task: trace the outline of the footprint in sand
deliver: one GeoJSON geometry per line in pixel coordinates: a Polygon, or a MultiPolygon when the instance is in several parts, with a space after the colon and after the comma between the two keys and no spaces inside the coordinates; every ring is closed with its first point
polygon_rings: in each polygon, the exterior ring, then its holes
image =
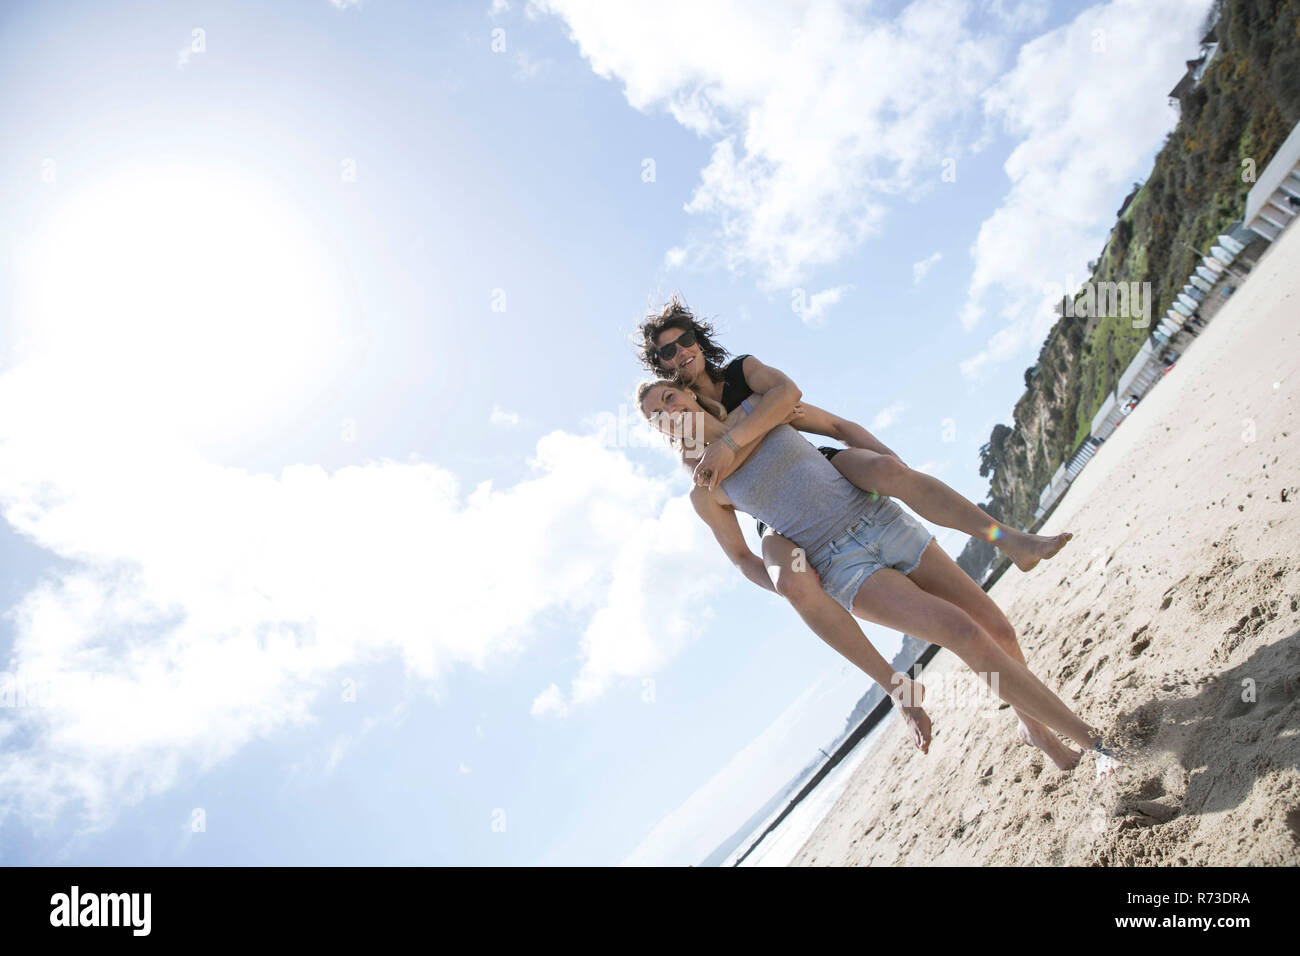
{"type": "Polygon", "coordinates": [[[1140,655],[1151,643],[1151,636],[1143,636],[1149,627],[1149,623],[1141,626],[1130,636],[1130,647],[1128,652],[1129,658],[1135,658],[1140,655]]]}

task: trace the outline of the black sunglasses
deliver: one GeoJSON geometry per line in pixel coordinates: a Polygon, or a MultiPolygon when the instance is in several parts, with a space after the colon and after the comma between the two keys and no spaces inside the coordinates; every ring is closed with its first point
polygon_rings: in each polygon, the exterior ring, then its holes
{"type": "Polygon", "coordinates": [[[686,348],[693,346],[696,342],[696,336],[694,331],[689,329],[684,331],[682,335],[672,342],[665,344],[653,350],[658,357],[663,360],[671,359],[679,346],[686,348]]]}

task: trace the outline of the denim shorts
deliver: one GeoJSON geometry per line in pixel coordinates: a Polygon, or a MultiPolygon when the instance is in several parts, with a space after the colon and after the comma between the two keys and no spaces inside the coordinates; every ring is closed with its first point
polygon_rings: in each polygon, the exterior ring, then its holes
{"type": "Polygon", "coordinates": [[[871,504],[862,516],[840,534],[808,556],[809,562],[819,576],[824,590],[851,613],[854,599],[863,582],[875,571],[888,566],[909,575],[919,565],[923,552],[933,537],[919,522],[908,514],[890,498],[883,496],[871,504]]]}

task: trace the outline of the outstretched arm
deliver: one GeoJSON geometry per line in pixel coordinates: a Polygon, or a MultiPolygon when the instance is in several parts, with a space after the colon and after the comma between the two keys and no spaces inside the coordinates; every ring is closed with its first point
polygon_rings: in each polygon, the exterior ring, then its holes
{"type": "Polygon", "coordinates": [[[827,436],[843,442],[850,447],[861,448],[901,459],[898,455],[881,442],[865,428],[860,425],[805,402],[801,402],[797,414],[790,420],[790,424],[800,431],[827,436]]]}
{"type": "Polygon", "coordinates": [[[708,526],[726,555],[745,577],[766,590],[775,592],[775,588],[768,574],[762,559],[752,552],[745,541],[734,509],[724,507],[713,494],[698,486],[692,489],[690,500],[697,513],[708,526]]]}

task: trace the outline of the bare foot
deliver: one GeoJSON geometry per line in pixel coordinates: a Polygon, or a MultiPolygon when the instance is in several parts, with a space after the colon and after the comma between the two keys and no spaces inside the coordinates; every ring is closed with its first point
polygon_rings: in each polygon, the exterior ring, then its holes
{"type": "Polygon", "coordinates": [[[1018,732],[1019,739],[1025,743],[1039,748],[1061,770],[1072,770],[1078,765],[1083,751],[1078,751],[1063,743],[1059,739],[1044,728],[1031,728],[1022,718],[1019,723],[1018,732]]]}
{"type": "Polygon", "coordinates": [[[1022,572],[1030,572],[1040,561],[1054,557],[1073,536],[1070,532],[1065,532],[1054,536],[1046,536],[1024,533],[1020,534],[1020,540],[1007,540],[999,545],[1008,555],[1022,572]]]}
{"type": "Polygon", "coordinates": [[[916,745],[923,753],[927,753],[931,738],[931,720],[920,705],[924,698],[925,690],[923,684],[906,678],[905,682],[894,688],[890,695],[894,700],[904,724],[912,735],[916,745]]]}

